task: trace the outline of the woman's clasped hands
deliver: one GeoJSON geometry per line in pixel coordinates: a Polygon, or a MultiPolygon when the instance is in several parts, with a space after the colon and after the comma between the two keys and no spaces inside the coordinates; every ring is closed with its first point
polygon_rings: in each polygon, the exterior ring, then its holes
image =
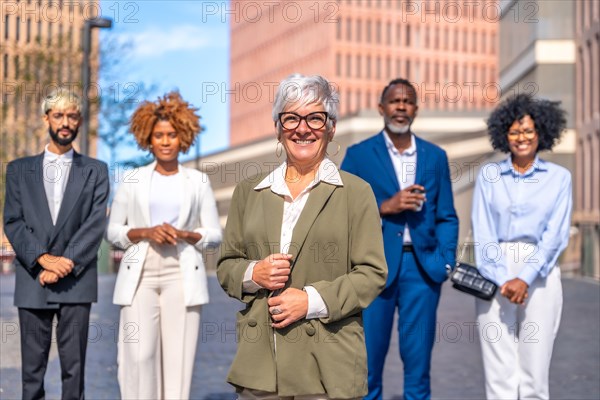
{"type": "Polygon", "coordinates": [[[162,225],[157,225],[153,227],[144,229],[144,239],[160,244],[168,244],[175,245],[178,240],[183,240],[191,244],[194,244],[202,238],[202,234],[191,231],[179,230],[167,223],[163,223],[162,225]]]}
{"type": "MultiPolygon", "coordinates": [[[[308,296],[306,292],[300,289],[294,288],[287,288],[277,296],[273,296],[268,299],[269,312],[274,323],[271,325],[275,328],[283,328],[301,319],[306,317],[308,310],[308,296]]],[[[252,280],[262,287],[272,291],[283,289],[289,278],[291,271],[291,261],[293,256],[289,254],[276,253],[268,256],[256,264],[253,271],[252,280]]]]}

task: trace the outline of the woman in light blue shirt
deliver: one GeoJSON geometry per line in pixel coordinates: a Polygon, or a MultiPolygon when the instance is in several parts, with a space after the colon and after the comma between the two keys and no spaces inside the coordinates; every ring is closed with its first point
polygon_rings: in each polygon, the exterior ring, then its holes
{"type": "Polygon", "coordinates": [[[551,150],[558,141],[566,123],[565,114],[557,102],[535,99],[528,95],[521,94],[510,98],[495,109],[487,122],[493,148],[511,155],[501,162],[484,165],[480,170],[475,187],[472,215],[476,261],[481,273],[498,284],[499,289],[494,299],[490,302],[477,299],[476,307],[485,373],[487,399],[549,398],[548,383],[550,360],[562,310],[562,290],[557,259],[568,243],[572,202],[571,179],[569,171],[562,167],[539,158],[539,151],[551,150]]]}

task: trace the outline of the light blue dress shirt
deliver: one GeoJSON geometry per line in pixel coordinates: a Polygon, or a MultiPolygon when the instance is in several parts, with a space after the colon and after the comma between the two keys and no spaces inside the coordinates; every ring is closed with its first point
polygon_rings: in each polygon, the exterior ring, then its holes
{"type": "Polygon", "coordinates": [[[568,244],[572,203],[572,188],[570,171],[560,166],[540,159],[536,156],[533,166],[522,175],[513,169],[510,157],[502,162],[486,164],[481,168],[475,185],[472,213],[472,223],[474,236],[475,260],[480,271],[484,276],[500,285],[516,276],[509,276],[505,259],[501,255],[499,244],[503,242],[522,242],[532,244],[532,250],[525,259],[525,266],[517,276],[529,285],[539,276],[545,278],[555,265],[560,254],[568,244]]]}

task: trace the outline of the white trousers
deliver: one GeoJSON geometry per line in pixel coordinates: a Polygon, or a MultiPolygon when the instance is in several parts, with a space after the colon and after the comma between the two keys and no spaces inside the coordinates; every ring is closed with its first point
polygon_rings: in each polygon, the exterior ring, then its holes
{"type": "MultiPolygon", "coordinates": [[[[237,400],[332,400],[328,396],[324,394],[312,395],[290,396],[284,396],[280,397],[277,393],[268,392],[250,389],[245,388],[242,392],[238,393],[237,400]]],[[[354,400],[359,400],[363,398],[358,398],[354,400]]]]}
{"type": "MultiPolygon", "coordinates": [[[[560,323],[563,301],[560,268],[556,265],[546,278],[538,277],[528,289],[528,297],[523,305],[514,304],[500,294],[500,287],[491,302],[476,299],[477,320],[485,373],[486,395],[488,400],[537,399],[549,399],[549,371],[554,342],[560,323]]],[[[501,244],[511,280],[516,277],[532,255],[531,246],[521,243],[501,244]]]]}
{"type": "Polygon", "coordinates": [[[132,304],[121,308],[118,350],[118,377],[122,399],[189,399],[193,367],[199,330],[201,306],[185,307],[184,302],[182,281],[176,248],[172,246],[162,246],[156,245],[149,248],[140,280],[132,304]]]}

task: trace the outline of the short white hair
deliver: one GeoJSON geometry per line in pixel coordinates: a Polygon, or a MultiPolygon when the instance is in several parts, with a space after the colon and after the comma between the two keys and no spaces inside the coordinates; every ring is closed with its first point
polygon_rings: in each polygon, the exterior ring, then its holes
{"type": "Polygon", "coordinates": [[[323,105],[329,117],[327,122],[328,128],[331,128],[338,118],[338,114],[339,96],[334,86],[325,78],[319,75],[306,76],[296,73],[289,76],[280,82],[275,98],[272,111],[272,117],[279,130],[279,113],[283,112],[289,105],[294,104],[304,105],[314,103],[323,105]]]}

